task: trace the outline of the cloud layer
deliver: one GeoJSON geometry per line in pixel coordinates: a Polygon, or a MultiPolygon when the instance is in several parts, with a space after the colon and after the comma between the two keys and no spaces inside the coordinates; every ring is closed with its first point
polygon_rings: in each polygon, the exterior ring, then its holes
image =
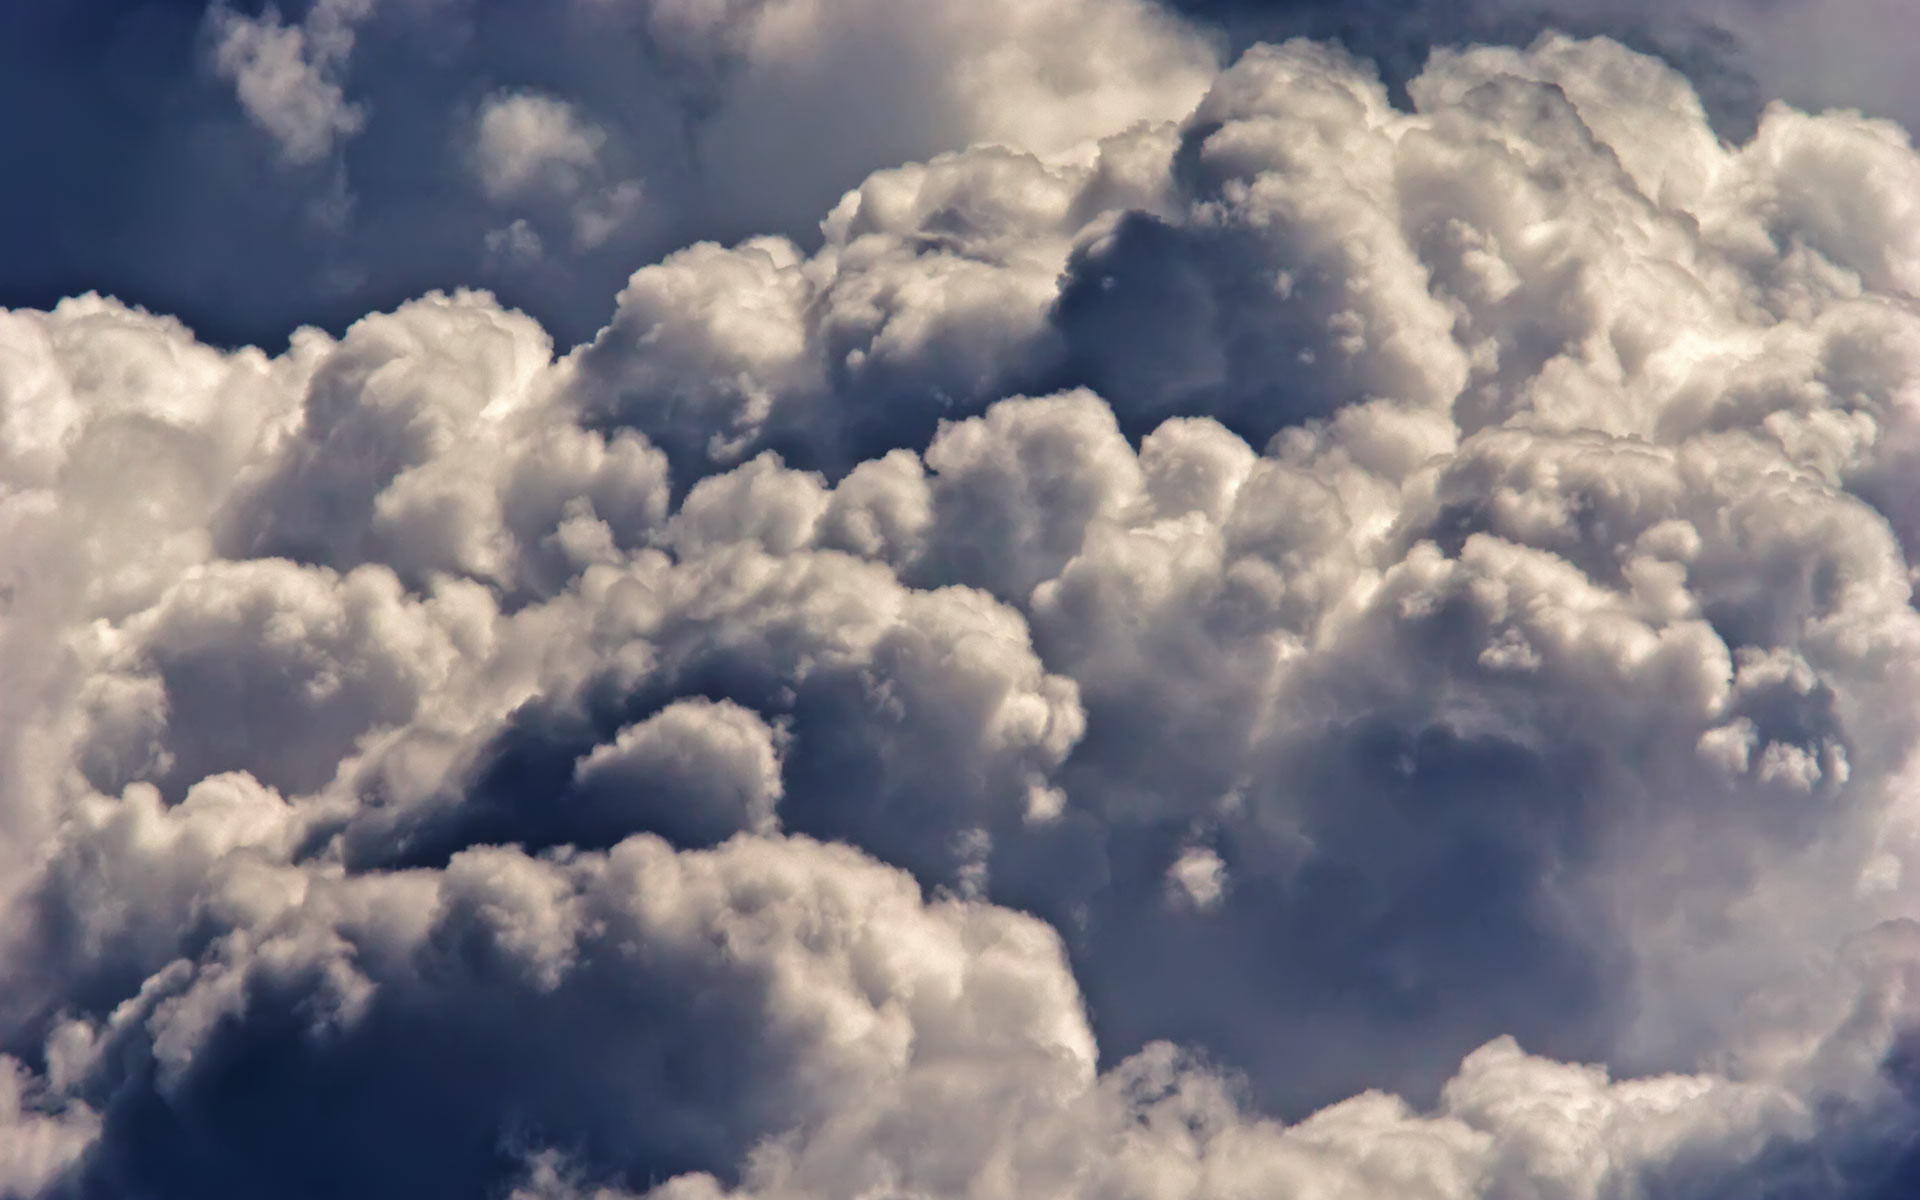
{"type": "MultiPolygon", "coordinates": [[[[1006,1197],[1189,1199],[1265,1196],[1897,1196],[1915,1128],[1915,699],[1920,363],[1920,162],[1898,125],[1774,105],[1739,145],[1720,140],[1687,78],[1612,41],[1560,38],[1438,53],[1395,104],[1373,69],[1323,42],[1255,46],[1223,69],[1195,30],[1135,3],[936,5],[662,3],[575,13],[649,38],[711,110],[710,179],[792,179],[791,190],[739,195],[733,218],[782,229],[800,202],[832,204],[813,241],[778,233],[682,247],[630,274],[600,332],[573,348],[485,292],[432,293],[269,353],[208,346],[178,322],[91,294],[0,322],[0,1193],[45,1196],[1006,1197]],[[898,62],[900,105],[871,110],[848,91],[848,55],[898,62]],[[846,117],[841,162],[801,162],[807,129],[846,117]]],[[[573,246],[626,182],[651,195],[616,114],[527,78],[474,91],[450,163],[503,219],[496,255],[573,246]]],[[[430,19],[401,3],[222,18],[217,60],[286,157],[326,172],[379,122],[340,82],[380,22],[430,19]]]]}

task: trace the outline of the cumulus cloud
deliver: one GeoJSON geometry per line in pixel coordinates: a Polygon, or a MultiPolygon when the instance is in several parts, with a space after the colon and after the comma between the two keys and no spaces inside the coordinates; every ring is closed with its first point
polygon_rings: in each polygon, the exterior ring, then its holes
{"type": "MultiPolygon", "coordinates": [[[[1898,128],[1860,115],[1768,108],[1749,140],[1724,142],[1685,77],[1612,41],[1562,38],[1438,53],[1397,104],[1373,69],[1325,43],[1259,45],[1222,70],[1194,31],[1133,3],[894,7],[786,2],[581,7],[593,30],[645,30],[737,149],[855,106],[849,55],[892,49],[909,104],[849,127],[847,157],[904,152],[832,203],[814,243],[781,233],[686,246],[632,272],[598,335],[571,348],[486,292],[435,292],[269,353],[209,347],[178,322],[94,295],[0,317],[0,1186],[23,1195],[467,1195],[734,1200],[871,1195],[1213,1198],[1269,1192],[1468,1198],[1898,1194],[1915,1124],[1915,672],[1920,253],[1908,220],[1919,160],[1898,128]]],[[[491,252],[531,262],[629,170],[616,110],[489,80],[461,129],[466,179],[506,221],[491,252]]],[[[342,78],[350,38],[286,52],[342,78]]]]}
{"type": "MultiPolygon", "coordinates": [[[[205,878],[197,899],[207,925],[198,962],[176,960],[103,1022],[61,1026],[62,1066],[76,1090],[105,1097],[104,1134],[90,1170],[123,1186],[337,1186],[386,1195],[483,1191],[508,1160],[512,1146],[473,1133],[521,1123],[520,1137],[556,1135],[633,1175],[681,1164],[725,1163],[791,1122],[831,1120],[845,1094],[940,1089],[993,1063],[1021,1084],[1030,1105],[1091,1076],[1093,1047],[1052,932],[1035,920],[976,903],[922,904],[912,879],[844,849],[797,841],[739,840],[716,851],[679,853],[646,836],[601,853],[539,860],[510,849],[467,849],[433,873],[318,877],[266,852],[205,878]],[[356,1096],[346,1137],[387,1140],[388,1154],[350,1163],[277,1110],[297,1103],[306,1067],[319,1066],[334,1097],[356,1096]],[[156,1142],[169,1112],[192,1113],[198,1136],[171,1148],[156,1142]],[[232,1088],[256,1069],[273,1094],[236,1107],[232,1088]]],[[[192,821],[191,805],[144,818],[162,826],[192,821]]]]}

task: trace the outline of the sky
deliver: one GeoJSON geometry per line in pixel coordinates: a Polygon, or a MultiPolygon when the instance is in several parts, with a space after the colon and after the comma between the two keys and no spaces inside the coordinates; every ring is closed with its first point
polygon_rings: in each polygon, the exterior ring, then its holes
{"type": "Polygon", "coordinates": [[[496,1197],[505,1200],[1364,1200],[1903,1200],[1920,1184],[1920,258],[1920,94],[1899,59],[1920,25],[1896,0],[1368,0],[543,0],[293,0],[281,6],[88,0],[1,8],[0,421],[0,1198],[496,1197]]]}

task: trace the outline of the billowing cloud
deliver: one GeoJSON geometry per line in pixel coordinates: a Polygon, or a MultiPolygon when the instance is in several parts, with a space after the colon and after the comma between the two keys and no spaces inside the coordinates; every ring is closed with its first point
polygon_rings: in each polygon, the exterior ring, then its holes
{"type": "MultiPolygon", "coordinates": [[[[1745,141],[1722,140],[1686,77],[1613,41],[1561,38],[1437,53],[1396,103],[1373,69],[1326,43],[1261,44],[1219,69],[1206,39],[1157,10],[1119,0],[936,6],[663,3],[568,10],[599,38],[641,32],[703,102],[711,180],[795,179],[738,203],[773,232],[681,247],[631,272],[597,335],[572,346],[484,291],[433,292],[269,353],[209,347],[178,322],[93,294],[0,320],[0,1191],[27,1196],[475,1195],[732,1200],[880,1195],[1195,1200],[1269,1193],[1464,1199],[1899,1195],[1916,1125],[1916,706],[1920,258],[1909,215],[1920,158],[1890,122],[1772,106],[1745,141]],[[810,241],[769,216],[859,168],[810,241]],[[795,162],[807,123],[846,117],[837,164],[795,162]],[[848,64],[880,49],[899,76],[859,77],[848,64]]],[[[480,85],[445,135],[504,261],[543,262],[639,163],[614,92],[590,104],[533,73],[480,85]]],[[[389,9],[328,9],[354,36],[284,49],[347,104],[389,9]]],[[[321,12],[224,20],[312,40],[321,12]]]]}

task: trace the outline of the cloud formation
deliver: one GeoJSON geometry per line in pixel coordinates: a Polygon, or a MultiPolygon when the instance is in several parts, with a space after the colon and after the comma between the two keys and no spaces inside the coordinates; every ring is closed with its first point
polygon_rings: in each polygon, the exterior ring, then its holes
{"type": "MultiPolygon", "coordinates": [[[[1920,158],[1895,124],[1772,106],[1743,143],[1721,141],[1687,78],[1612,41],[1563,38],[1438,53],[1395,103],[1374,70],[1324,42],[1256,46],[1222,69],[1196,31],[1136,3],[888,5],[583,5],[582,29],[643,31],[712,108],[711,179],[793,176],[793,192],[741,197],[736,216],[763,219],[868,166],[807,242],[783,232],[683,247],[631,273],[598,335],[572,347],[483,291],[435,292],[269,353],[207,346],[178,322],[93,294],[0,322],[0,1192],[29,1196],[474,1195],[733,1200],[874,1195],[1195,1199],[1274,1193],[1467,1198],[1899,1194],[1915,1127],[1915,680],[1920,251],[1909,219],[1920,158]],[[897,107],[869,109],[844,64],[879,47],[899,66],[897,107]],[[854,114],[836,164],[794,162],[801,128],[854,114]]],[[[616,108],[490,79],[459,125],[460,176],[537,258],[556,222],[633,168],[616,108]]],[[[241,96],[335,142],[355,131],[279,102],[339,84],[388,8],[337,6],[302,18],[232,16],[241,96]]]]}

